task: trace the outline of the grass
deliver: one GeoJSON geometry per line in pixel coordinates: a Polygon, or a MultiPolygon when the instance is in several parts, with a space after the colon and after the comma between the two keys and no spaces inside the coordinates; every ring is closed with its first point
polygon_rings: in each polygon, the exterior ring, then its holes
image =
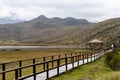
{"type": "MultiPolygon", "coordinates": [[[[73,50],[69,49],[44,49],[30,50],[22,50],[18,49],[10,50],[4,50],[6,49],[0,51],[0,63],[8,62],[13,61],[26,59],[30,59],[44,56],[50,56],[55,55],[62,54],[70,52],[76,52],[74,51],[79,52],[82,50],[78,50],[74,49],[73,50]]],[[[22,70],[23,74],[22,72],[23,77],[25,75],[27,75],[32,73],[32,67],[28,68],[26,68],[22,70]]],[[[9,69],[19,67],[18,64],[20,63],[12,63],[10,64],[6,64],[6,69],[9,69]]],[[[6,78],[7,80],[11,80],[14,79],[14,73],[15,75],[14,71],[12,72],[10,72],[6,74],[7,77],[6,78]],[[11,77],[8,76],[11,75],[11,77]]],[[[31,61],[29,60],[30,61],[25,61],[21,64],[24,65],[28,65],[32,64],[32,59],[31,61]]],[[[43,65],[39,65],[41,66],[37,66],[37,72],[43,70],[43,65]]],[[[40,59],[39,59],[37,60],[35,61],[39,61],[40,63],[40,59]]],[[[1,65],[0,67],[0,72],[1,70],[1,65]]],[[[0,76],[0,80],[1,80],[1,74],[0,76]]],[[[55,62],[54,64],[56,64],[55,62]]]]}
{"type": "MultiPolygon", "coordinates": [[[[18,50],[14,49],[16,50],[1,50],[0,53],[0,63],[12,61],[20,60],[34,58],[45,56],[57,55],[60,54],[69,52],[76,51],[76,50],[64,49],[45,49],[31,50],[18,50]]],[[[77,50],[77,51],[81,51],[79,50],[77,50]]]]}
{"type": "Polygon", "coordinates": [[[109,73],[106,75],[105,76],[103,80],[120,80],[120,72],[112,72],[110,73],[109,73]]]}
{"type": "Polygon", "coordinates": [[[104,63],[105,59],[105,56],[96,61],[85,65],[81,66],[77,68],[64,73],[65,74],[62,74],[59,76],[54,77],[47,80],[120,80],[120,72],[115,72],[109,67],[104,63]]]}

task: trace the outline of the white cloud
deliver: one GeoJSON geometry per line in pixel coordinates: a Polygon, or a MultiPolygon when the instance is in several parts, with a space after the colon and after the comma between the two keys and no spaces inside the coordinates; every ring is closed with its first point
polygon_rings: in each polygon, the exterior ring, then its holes
{"type": "Polygon", "coordinates": [[[69,16],[77,18],[82,18],[87,19],[91,21],[99,21],[114,17],[119,17],[120,15],[120,9],[119,0],[1,0],[0,5],[0,17],[8,16],[12,13],[14,13],[16,14],[22,19],[28,20],[36,17],[40,15],[46,15],[48,17],[67,17],[69,16]]]}

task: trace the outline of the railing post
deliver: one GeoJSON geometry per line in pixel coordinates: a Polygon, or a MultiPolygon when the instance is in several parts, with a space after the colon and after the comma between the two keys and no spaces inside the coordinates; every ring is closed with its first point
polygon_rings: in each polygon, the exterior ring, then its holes
{"type": "Polygon", "coordinates": [[[18,69],[15,69],[15,80],[18,80],[18,69]]]}
{"type": "Polygon", "coordinates": [[[81,53],[79,56],[79,60],[83,59],[81,57],[81,53]]]}
{"type": "MultiPolygon", "coordinates": [[[[60,60],[61,56],[59,53],[59,58],[60,60]]],[[[59,64],[62,64],[60,62],[59,60],[59,64]]]]}
{"type": "MultiPolygon", "coordinates": [[[[2,71],[5,71],[5,64],[2,64],[2,71]]],[[[2,76],[2,80],[5,80],[5,73],[3,73],[2,76]]]]}
{"type": "Polygon", "coordinates": [[[77,62],[77,51],[75,54],[76,58],[75,56],[77,62]]]}
{"type": "Polygon", "coordinates": [[[87,52],[87,62],[88,64],[89,57],[87,52]]]}
{"type": "Polygon", "coordinates": [[[105,55],[105,50],[102,55],[102,53],[100,53],[100,58],[104,53],[105,55]]]}
{"type": "Polygon", "coordinates": [[[95,61],[97,59],[98,51],[95,55],[95,61]]]}
{"type": "Polygon", "coordinates": [[[86,55],[87,57],[86,52],[85,50],[85,54],[84,52],[85,56],[84,58],[86,59],[86,55]]]}
{"type": "Polygon", "coordinates": [[[72,68],[74,68],[74,56],[72,56],[72,68]]]}
{"type": "MultiPolygon", "coordinates": [[[[22,71],[21,68],[19,70],[19,77],[23,76],[22,75],[22,71]]],[[[22,61],[19,61],[19,67],[21,67],[22,67],[22,61]]]]}
{"type": "Polygon", "coordinates": [[[79,65],[79,56],[81,55],[76,56],[78,57],[78,67],[79,65]]]}
{"type": "Polygon", "coordinates": [[[100,56],[101,52],[98,53],[98,58],[100,58],[100,56]]]}
{"type": "Polygon", "coordinates": [[[101,56],[101,54],[105,52],[100,52],[99,55],[100,58],[101,56]]]}
{"type": "Polygon", "coordinates": [[[46,68],[47,72],[46,70],[47,75],[46,76],[48,80],[49,76],[49,65],[47,61],[46,64],[47,68],[46,66],[47,70],[46,68]]]}
{"type": "Polygon", "coordinates": [[[81,52],[78,53],[81,55],[81,52]]]}
{"type": "Polygon", "coordinates": [[[35,59],[33,59],[33,64],[35,64],[35,59]]]}
{"type": "Polygon", "coordinates": [[[60,59],[58,59],[57,62],[57,74],[59,77],[59,71],[60,59]]]}
{"type": "MultiPolygon", "coordinates": [[[[43,58],[44,63],[46,61],[46,57],[43,57],[43,58]]],[[[45,71],[45,63],[43,64],[43,68],[45,71]]]]}
{"type": "Polygon", "coordinates": [[[59,53],[59,58],[60,60],[61,56],[59,53]]]}
{"type": "Polygon", "coordinates": [[[92,57],[93,59],[92,53],[91,51],[91,63],[92,61],[92,57]]]}
{"type": "Polygon", "coordinates": [[[84,54],[82,54],[83,63],[84,65],[84,54]]]}
{"type": "Polygon", "coordinates": [[[99,53],[98,51],[96,59],[97,58],[98,60],[99,56],[99,53]]]}
{"type": "Polygon", "coordinates": [[[71,54],[71,63],[72,61],[72,52],[71,54]]]}
{"type": "Polygon", "coordinates": [[[99,58],[100,58],[102,53],[104,53],[104,51],[99,53],[99,58]]]}
{"type": "Polygon", "coordinates": [[[33,74],[34,80],[36,80],[36,70],[35,59],[33,59],[33,74]]]}
{"type": "Polygon", "coordinates": [[[54,56],[52,56],[52,69],[54,66],[54,61],[53,63],[54,56]]]}
{"type": "Polygon", "coordinates": [[[95,58],[96,56],[95,57],[96,54],[95,52],[94,54],[94,60],[95,62],[95,58]]]}
{"type": "Polygon", "coordinates": [[[101,57],[101,53],[99,53],[99,59],[101,57]]]}
{"type": "Polygon", "coordinates": [[[65,58],[66,70],[67,72],[67,54],[65,54],[65,58]]]}

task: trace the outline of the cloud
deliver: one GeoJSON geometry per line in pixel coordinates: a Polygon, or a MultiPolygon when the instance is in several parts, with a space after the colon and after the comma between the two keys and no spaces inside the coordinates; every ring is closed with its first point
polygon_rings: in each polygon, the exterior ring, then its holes
{"type": "Polygon", "coordinates": [[[18,15],[21,19],[29,20],[34,18],[40,15],[46,15],[48,17],[67,17],[69,16],[77,18],[82,18],[87,19],[91,21],[101,21],[110,18],[115,17],[119,17],[120,15],[120,9],[119,0],[1,0],[0,5],[0,17],[8,16],[11,14],[9,13],[14,13],[18,15]]]}

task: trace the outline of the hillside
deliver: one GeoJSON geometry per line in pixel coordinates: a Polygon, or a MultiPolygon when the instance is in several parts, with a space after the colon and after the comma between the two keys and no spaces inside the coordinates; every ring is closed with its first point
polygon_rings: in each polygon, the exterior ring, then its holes
{"type": "Polygon", "coordinates": [[[24,43],[30,43],[54,44],[64,44],[62,45],[81,44],[86,43],[91,40],[96,38],[100,39],[106,43],[110,43],[109,44],[113,43],[113,42],[118,44],[120,41],[120,18],[115,18],[103,21],[95,24],[95,23],[88,22],[87,20],[83,19],[76,19],[71,17],[65,18],[60,18],[56,17],[52,18],[48,18],[42,15],[32,20],[19,23],[13,24],[1,24],[0,27],[0,40],[3,41],[9,40],[13,40],[24,43]]]}
{"type": "Polygon", "coordinates": [[[28,42],[43,43],[47,43],[45,44],[52,43],[56,43],[60,42],[60,43],[64,44],[67,39],[69,39],[70,35],[76,35],[76,33],[79,33],[86,27],[93,25],[95,23],[91,23],[84,19],[76,19],[71,17],[65,18],[60,18],[56,17],[52,18],[48,18],[42,15],[32,20],[19,23],[13,24],[3,24],[5,25],[1,24],[0,27],[0,39],[3,41],[10,40],[14,40],[22,42],[28,42]]]}
{"type": "Polygon", "coordinates": [[[100,23],[94,25],[94,26],[90,28],[85,31],[84,36],[85,36],[84,41],[88,41],[92,39],[97,38],[102,40],[106,43],[111,43],[109,44],[113,43],[113,42],[118,44],[119,42],[120,44],[120,18],[114,18],[112,19],[106,20],[102,22],[98,22],[100,23]]]}
{"type": "Polygon", "coordinates": [[[120,42],[120,18],[114,18],[112,19],[106,20],[92,25],[92,26],[87,27],[82,30],[79,29],[81,28],[75,29],[77,30],[71,29],[75,31],[71,34],[70,32],[66,38],[65,34],[62,38],[61,36],[62,39],[60,41],[60,38],[50,40],[49,42],[51,41],[52,43],[52,41],[57,43],[57,42],[61,43],[59,42],[63,43],[78,44],[87,43],[89,41],[96,38],[101,40],[104,41],[105,44],[109,44],[114,43],[119,44],[120,42]]]}
{"type": "MultiPolygon", "coordinates": [[[[120,80],[120,71],[115,71],[110,68],[105,62],[106,55],[103,56],[103,57],[91,63],[89,63],[85,65],[80,66],[72,70],[66,72],[58,76],[56,76],[52,78],[48,79],[49,80],[120,80]]],[[[120,55],[120,52],[119,53],[120,55]]]]}

